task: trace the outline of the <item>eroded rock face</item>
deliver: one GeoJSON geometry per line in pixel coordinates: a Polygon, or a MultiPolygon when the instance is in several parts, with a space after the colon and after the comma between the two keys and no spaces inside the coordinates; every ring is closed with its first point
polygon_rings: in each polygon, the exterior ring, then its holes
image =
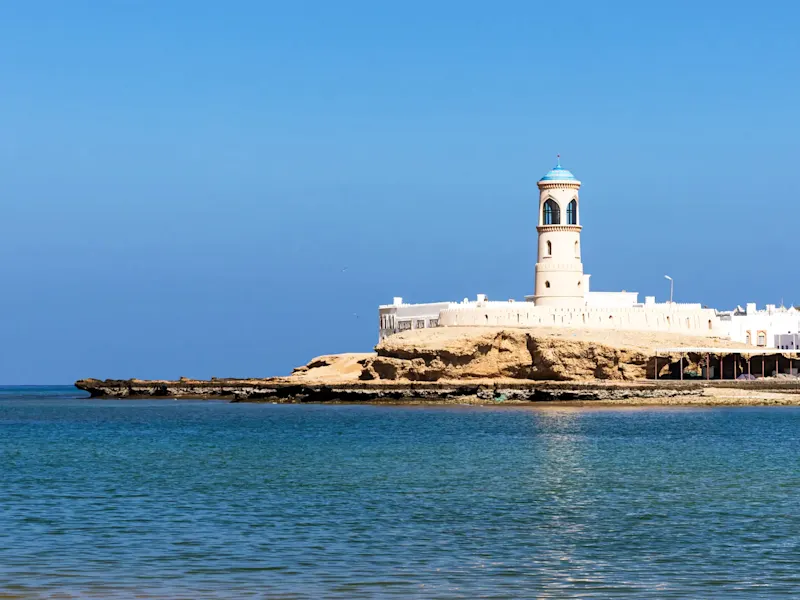
{"type": "Polygon", "coordinates": [[[314,358],[306,365],[294,369],[291,376],[292,379],[301,379],[309,381],[319,380],[334,381],[358,380],[367,364],[376,356],[372,353],[348,353],[335,355],[326,355],[314,358]]]}
{"type": "MultiPolygon", "coordinates": [[[[81,380],[75,386],[99,397],[189,397],[249,399],[301,398],[305,401],[326,401],[340,394],[363,394],[366,387],[378,394],[408,395],[404,387],[420,385],[441,388],[456,385],[451,392],[438,389],[434,394],[461,396],[470,393],[458,387],[481,385],[496,386],[532,385],[531,381],[554,382],[584,382],[576,385],[593,385],[602,382],[633,382],[653,378],[657,366],[660,379],[668,375],[677,380],[681,366],[685,376],[701,377],[704,365],[722,366],[720,360],[725,360],[726,380],[748,371],[747,347],[725,340],[659,332],[542,328],[528,329],[477,327],[447,327],[403,332],[381,342],[374,353],[329,355],[316,358],[287,377],[260,379],[216,379],[205,381],[182,378],[178,381],[144,381],[135,379],[118,381],[81,380]],[[659,348],[698,348],[712,347],[720,350],[720,354],[709,356],[702,352],[667,353],[659,348]]],[[[535,399],[542,392],[533,388],[527,392],[535,399]]],[[[779,351],[768,360],[777,361],[779,351]]]]}
{"type": "Polygon", "coordinates": [[[399,335],[388,338],[376,347],[377,356],[365,365],[362,379],[433,381],[441,379],[471,379],[502,378],[540,380],[629,380],[644,379],[648,365],[649,355],[636,349],[619,348],[587,341],[556,338],[526,330],[494,330],[472,329],[468,335],[437,335],[437,344],[429,344],[425,339],[399,335]]]}
{"type": "Polygon", "coordinates": [[[527,349],[525,336],[514,332],[503,332],[496,335],[475,335],[453,343],[449,340],[440,347],[417,344],[406,338],[391,337],[376,347],[377,355],[365,370],[369,378],[393,380],[404,379],[419,381],[434,381],[440,379],[477,378],[493,378],[497,377],[524,378],[530,369],[530,354],[527,349]]]}
{"type": "MultiPolygon", "coordinates": [[[[291,376],[261,379],[227,379],[162,381],[81,379],[75,385],[96,397],[137,398],[218,398],[238,401],[299,402],[353,402],[430,400],[455,403],[560,400],[623,400],[627,398],[663,398],[667,395],[701,395],[705,382],[698,382],[705,366],[725,367],[725,379],[719,385],[741,386],[731,378],[749,371],[748,347],[726,340],[665,333],[544,328],[526,329],[475,327],[452,327],[409,331],[392,336],[378,345],[375,353],[327,355],[313,359],[306,366],[295,369],[291,376]],[[695,383],[673,381],[651,382],[657,365],[660,378],[678,379],[681,372],[695,383]],[[702,348],[713,348],[716,353],[708,353],[702,348]],[[665,348],[687,349],[666,352],[665,348]]],[[[796,381],[773,382],[762,380],[747,383],[793,390],[796,394],[796,381]]],[[[783,368],[789,367],[789,358],[777,352],[765,358],[770,365],[783,361],[783,368]]]]}

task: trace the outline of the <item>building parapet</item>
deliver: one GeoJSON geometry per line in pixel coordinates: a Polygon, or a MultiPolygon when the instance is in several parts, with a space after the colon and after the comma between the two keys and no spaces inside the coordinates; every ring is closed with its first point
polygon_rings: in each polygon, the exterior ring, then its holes
{"type": "Polygon", "coordinates": [[[444,309],[440,313],[439,326],[559,327],[588,328],[685,332],[697,335],[718,336],[725,332],[713,309],[705,309],[692,306],[682,308],[672,305],[669,310],[653,310],[650,306],[612,307],[560,307],[536,306],[529,303],[493,303],[480,306],[456,306],[444,309]]]}

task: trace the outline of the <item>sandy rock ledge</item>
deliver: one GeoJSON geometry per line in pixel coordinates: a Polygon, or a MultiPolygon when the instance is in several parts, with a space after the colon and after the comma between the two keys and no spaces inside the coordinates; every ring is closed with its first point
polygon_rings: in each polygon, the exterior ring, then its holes
{"type": "MultiPolygon", "coordinates": [[[[515,404],[545,401],[550,402],[632,404],[797,404],[800,397],[798,381],[767,378],[754,381],[696,381],[652,380],[657,367],[661,378],[677,367],[679,356],[661,354],[656,361],[655,349],[666,347],[708,346],[741,351],[743,347],[730,341],[661,333],[555,329],[451,328],[409,331],[384,340],[370,353],[319,356],[286,377],[258,379],[227,379],[162,381],[85,379],[75,384],[95,397],[128,398],[216,398],[237,401],[298,402],[383,402],[468,404],[515,404]]],[[[699,372],[702,357],[686,354],[683,365],[699,372]]]]}

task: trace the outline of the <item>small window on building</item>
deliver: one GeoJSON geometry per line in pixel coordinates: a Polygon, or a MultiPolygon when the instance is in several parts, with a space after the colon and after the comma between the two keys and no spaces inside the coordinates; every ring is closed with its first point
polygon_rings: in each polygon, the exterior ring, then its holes
{"type": "Polygon", "coordinates": [[[746,332],[746,339],[745,343],[749,345],[753,344],[752,343],[751,338],[751,333],[748,329],[746,332]]]}
{"type": "Polygon", "coordinates": [[[551,241],[547,241],[546,244],[546,248],[547,256],[551,256],[552,254],[552,245],[551,241]]]}
{"type": "Polygon", "coordinates": [[[572,225],[577,225],[577,215],[578,217],[577,210],[578,210],[577,205],[577,201],[573,199],[569,204],[567,210],[567,224],[572,225]]]}
{"type": "Polygon", "coordinates": [[[418,329],[425,328],[425,320],[423,319],[416,321],[416,328],[418,329]]]}
{"type": "Polygon", "coordinates": [[[762,347],[766,346],[766,332],[762,331],[759,331],[757,337],[757,345],[762,347]]]}
{"type": "Polygon", "coordinates": [[[710,331],[713,327],[712,324],[712,320],[709,319],[708,322],[708,328],[710,331]]]}
{"type": "Polygon", "coordinates": [[[410,320],[401,320],[399,321],[398,322],[398,330],[400,331],[404,331],[411,330],[412,328],[412,321],[410,320]]]}
{"type": "Polygon", "coordinates": [[[439,323],[439,319],[437,318],[433,319],[430,319],[429,322],[429,327],[438,327],[439,323]]]}
{"type": "Polygon", "coordinates": [[[580,254],[579,243],[577,240],[574,244],[574,248],[575,256],[576,258],[580,258],[580,254]]]}
{"type": "Polygon", "coordinates": [[[544,203],[543,210],[543,225],[555,225],[560,224],[560,207],[553,199],[549,199],[544,203]]]}
{"type": "Polygon", "coordinates": [[[549,281],[545,281],[545,286],[546,288],[550,288],[550,283],[549,281]]]}

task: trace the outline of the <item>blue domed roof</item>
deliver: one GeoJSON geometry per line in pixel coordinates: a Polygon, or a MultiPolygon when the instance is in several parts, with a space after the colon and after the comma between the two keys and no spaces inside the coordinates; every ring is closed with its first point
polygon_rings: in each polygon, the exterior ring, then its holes
{"type": "Polygon", "coordinates": [[[557,165],[545,174],[540,181],[578,181],[576,177],[571,172],[560,165],[560,156],[558,159],[557,165]]]}

